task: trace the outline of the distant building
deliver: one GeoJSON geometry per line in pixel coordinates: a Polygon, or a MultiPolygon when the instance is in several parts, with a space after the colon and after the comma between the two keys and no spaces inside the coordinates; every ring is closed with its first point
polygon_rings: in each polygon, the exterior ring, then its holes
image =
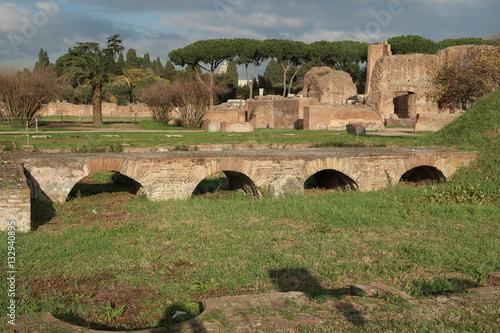
{"type": "Polygon", "coordinates": [[[220,74],[226,74],[228,69],[228,66],[227,61],[224,61],[224,64],[220,65],[220,74]]]}

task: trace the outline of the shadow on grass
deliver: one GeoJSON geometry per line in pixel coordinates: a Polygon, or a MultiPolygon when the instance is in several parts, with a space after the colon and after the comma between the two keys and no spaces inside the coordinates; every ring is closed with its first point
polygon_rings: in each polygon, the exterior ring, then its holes
{"type": "Polygon", "coordinates": [[[56,213],[53,203],[34,200],[31,200],[31,226],[32,230],[36,230],[40,227],[48,223],[55,217],[56,213]]]}
{"type": "MultiPolygon", "coordinates": [[[[196,316],[199,315],[181,304],[173,304],[165,309],[164,314],[157,327],[150,327],[134,328],[133,331],[146,331],[150,333],[161,332],[192,332],[205,333],[206,329],[196,316]]],[[[117,320],[98,320],[101,322],[88,321],[71,312],[66,313],[62,313],[54,314],[54,317],[64,322],[81,327],[94,330],[107,331],[130,331],[130,328],[119,324],[117,320]]]]}
{"type": "Polygon", "coordinates": [[[325,299],[332,298],[339,300],[336,304],[337,309],[344,315],[347,320],[355,325],[362,325],[366,323],[365,319],[357,309],[349,302],[340,300],[342,296],[350,294],[350,290],[347,288],[329,289],[322,287],[318,279],[311,274],[306,268],[287,268],[286,269],[274,270],[269,271],[269,276],[271,279],[278,287],[281,292],[297,291],[306,293],[309,298],[314,301],[320,301],[325,299]]]}

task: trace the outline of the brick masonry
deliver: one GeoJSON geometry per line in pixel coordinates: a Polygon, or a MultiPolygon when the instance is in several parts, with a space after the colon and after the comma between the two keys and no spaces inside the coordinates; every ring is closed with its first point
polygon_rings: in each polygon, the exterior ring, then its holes
{"type": "Polygon", "coordinates": [[[30,190],[27,184],[21,165],[14,163],[9,163],[6,161],[0,161],[0,231],[6,230],[8,226],[14,224],[18,232],[25,232],[30,230],[31,224],[31,213],[30,209],[31,205],[30,190]]]}
{"type": "MultiPolygon", "coordinates": [[[[22,186],[20,180],[14,189],[6,188],[1,193],[3,209],[1,227],[5,228],[6,223],[5,216],[12,214],[18,217],[20,221],[29,221],[30,192],[26,185],[26,180],[30,186],[32,199],[53,202],[64,202],[72,189],[81,179],[90,174],[103,171],[116,171],[131,178],[143,186],[142,191],[150,200],[184,199],[190,198],[197,185],[208,176],[221,172],[234,176],[234,186],[258,196],[268,191],[269,185],[285,174],[294,177],[303,184],[311,176],[325,170],[334,170],[354,182],[352,187],[364,191],[379,189],[398,182],[403,174],[416,167],[427,166],[437,169],[446,179],[454,174],[459,167],[467,165],[477,156],[473,153],[461,152],[419,147],[421,148],[346,148],[324,149],[282,149],[231,151],[151,152],[141,153],[75,154],[46,154],[40,153],[22,154],[4,153],[4,169],[8,164],[10,169],[25,170],[26,178],[22,186]]],[[[21,178],[17,170],[17,178],[21,178]]]]}

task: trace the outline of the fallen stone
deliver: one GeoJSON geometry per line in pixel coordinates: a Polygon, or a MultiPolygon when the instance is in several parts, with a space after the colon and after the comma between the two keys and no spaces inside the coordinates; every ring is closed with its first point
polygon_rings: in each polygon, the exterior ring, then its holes
{"type": "Polygon", "coordinates": [[[300,182],[298,178],[291,175],[283,175],[269,185],[269,195],[275,197],[286,195],[299,195],[304,194],[304,185],[300,182]]]}

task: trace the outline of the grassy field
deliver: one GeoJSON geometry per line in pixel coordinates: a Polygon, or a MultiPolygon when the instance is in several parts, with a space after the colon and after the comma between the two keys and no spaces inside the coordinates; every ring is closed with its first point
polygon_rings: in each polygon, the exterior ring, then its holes
{"type": "MultiPolygon", "coordinates": [[[[484,286],[486,273],[500,270],[499,240],[500,156],[498,137],[500,106],[500,91],[484,99],[458,121],[437,134],[403,139],[418,144],[457,146],[480,150],[481,156],[473,166],[462,170],[448,183],[424,187],[397,185],[374,192],[310,192],[303,196],[254,199],[237,192],[222,191],[211,197],[203,196],[184,201],[150,202],[144,197],[123,192],[76,198],[63,204],[48,205],[36,204],[34,212],[41,224],[36,231],[18,235],[18,313],[50,312],[60,319],[88,327],[134,329],[173,324],[172,314],[181,309],[194,316],[200,313],[200,300],[210,297],[293,290],[306,292],[318,302],[348,297],[348,285],[378,280],[419,298],[462,292],[469,286],[484,286]]],[[[364,323],[327,323],[322,330],[332,332],[341,326],[343,330],[362,332],[369,331],[499,332],[498,303],[494,300],[437,311],[421,311],[398,297],[375,300],[359,298],[371,320],[364,323]]],[[[202,139],[211,140],[208,133],[185,133],[183,144],[202,139]]],[[[5,293],[0,293],[2,308],[8,300],[5,293]]],[[[0,247],[0,254],[5,258],[6,247],[0,247]]],[[[5,291],[6,280],[2,278],[1,287],[5,291]]]]}

